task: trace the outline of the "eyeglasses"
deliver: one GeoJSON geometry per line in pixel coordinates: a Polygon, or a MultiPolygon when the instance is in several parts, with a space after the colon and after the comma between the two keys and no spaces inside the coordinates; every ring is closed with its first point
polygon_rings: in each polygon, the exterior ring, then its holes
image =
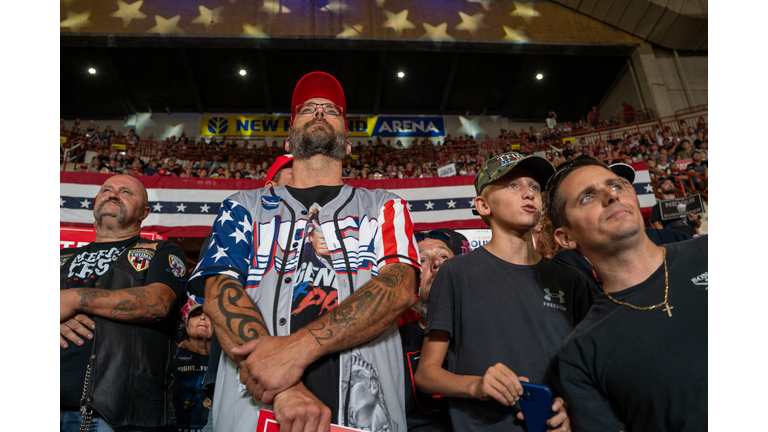
{"type": "Polygon", "coordinates": [[[319,104],[311,102],[306,102],[308,103],[301,104],[294,107],[294,111],[296,115],[308,115],[314,113],[317,109],[318,106],[322,106],[324,113],[330,115],[337,116],[341,116],[344,112],[343,108],[335,104],[331,103],[327,103],[319,104]]]}
{"type": "Polygon", "coordinates": [[[448,243],[453,252],[453,246],[452,239],[450,235],[444,232],[435,230],[429,231],[418,231],[414,233],[417,243],[429,238],[444,241],[448,243]]]}

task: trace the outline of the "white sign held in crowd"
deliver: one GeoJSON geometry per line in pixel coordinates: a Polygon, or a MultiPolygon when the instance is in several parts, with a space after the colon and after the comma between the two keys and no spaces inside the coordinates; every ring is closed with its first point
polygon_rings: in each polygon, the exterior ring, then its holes
{"type": "Polygon", "coordinates": [[[448,177],[457,175],[457,173],[456,168],[454,163],[452,163],[438,168],[438,173],[439,177],[448,177]]]}

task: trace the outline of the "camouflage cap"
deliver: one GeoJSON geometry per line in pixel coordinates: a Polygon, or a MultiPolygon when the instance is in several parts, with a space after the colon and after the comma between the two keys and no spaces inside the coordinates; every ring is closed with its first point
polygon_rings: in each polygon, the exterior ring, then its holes
{"type": "Polygon", "coordinates": [[[508,152],[489,159],[480,169],[474,180],[475,191],[478,197],[486,186],[498,180],[516,167],[525,168],[530,170],[536,175],[536,179],[540,184],[542,188],[546,185],[547,181],[555,172],[554,166],[546,159],[542,157],[533,155],[527,157],[515,152],[508,152]]]}

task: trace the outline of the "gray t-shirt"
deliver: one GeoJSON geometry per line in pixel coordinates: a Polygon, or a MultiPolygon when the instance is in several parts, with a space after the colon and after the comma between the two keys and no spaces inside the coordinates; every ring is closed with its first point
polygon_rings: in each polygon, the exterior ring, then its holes
{"type": "MultiPolygon", "coordinates": [[[[492,366],[500,362],[508,367],[519,376],[525,376],[533,383],[546,385],[549,369],[563,341],[586,314],[593,301],[592,293],[584,276],[568,265],[545,258],[533,266],[515,265],[500,259],[482,247],[445,262],[436,276],[430,294],[425,335],[435,329],[449,331],[451,340],[446,357],[448,370],[454,374],[481,376],[492,366]]],[[[475,399],[449,398],[449,412],[455,430],[525,431],[522,421],[515,418],[519,406],[505,407],[494,400],[482,401],[475,399]]]]}

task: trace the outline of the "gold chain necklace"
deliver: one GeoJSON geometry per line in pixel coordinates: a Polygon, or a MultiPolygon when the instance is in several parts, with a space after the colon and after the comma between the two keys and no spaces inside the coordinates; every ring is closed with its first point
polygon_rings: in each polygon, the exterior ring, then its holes
{"type": "Polygon", "coordinates": [[[668,313],[669,317],[673,316],[670,310],[674,308],[668,304],[668,291],[669,287],[668,280],[668,275],[666,257],[666,248],[661,247],[663,255],[663,259],[665,271],[665,293],[663,302],[653,306],[647,307],[639,307],[623,302],[617,300],[610,296],[606,290],[601,286],[606,296],[612,301],[620,305],[624,305],[636,310],[649,310],[665,306],[664,311],[668,313]]]}

